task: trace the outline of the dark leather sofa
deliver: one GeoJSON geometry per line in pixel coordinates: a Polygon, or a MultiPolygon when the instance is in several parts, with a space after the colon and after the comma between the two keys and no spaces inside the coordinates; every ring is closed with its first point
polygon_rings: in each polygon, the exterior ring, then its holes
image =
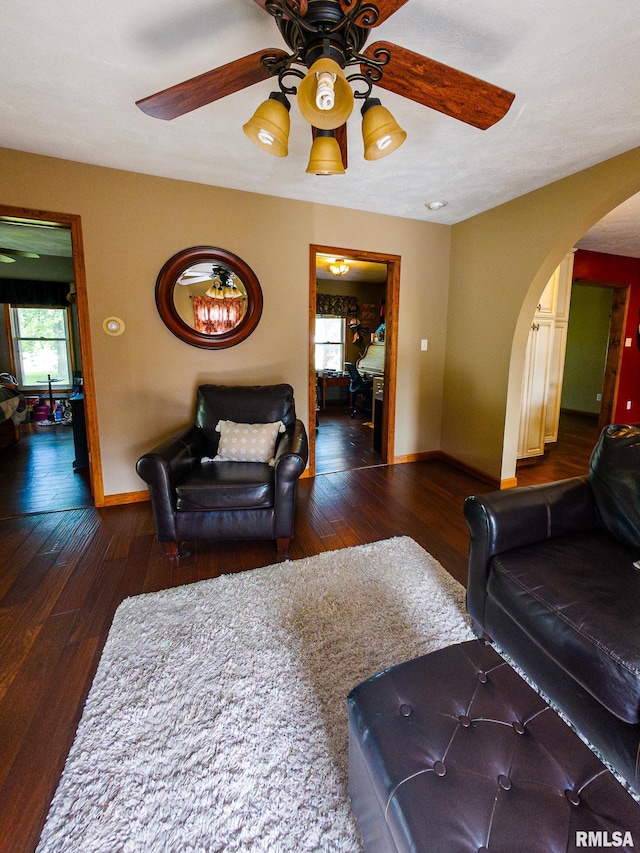
{"type": "Polygon", "coordinates": [[[308,442],[304,424],[297,418],[292,386],[284,384],[263,386],[234,386],[202,385],[197,390],[195,424],[141,456],[135,468],[149,488],[157,536],[169,557],[180,557],[180,542],[205,539],[274,539],[279,553],[286,554],[293,534],[297,483],[308,460],[308,442]],[[282,420],[284,431],[278,436],[273,464],[257,461],[230,461],[202,462],[215,456],[221,439],[216,427],[220,420],[243,424],[270,424],[282,420]]]}
{"type": "Polygon", "coordinates": [[[512,659],[621,777],[640,795],[640,532],[640,427],[611,425],[603,431],[591,457],[589,476],[470,497],[465,501],[464,512],[471,535],[467,597],[467,607],[478,636],[489,638],[512,659]]]}

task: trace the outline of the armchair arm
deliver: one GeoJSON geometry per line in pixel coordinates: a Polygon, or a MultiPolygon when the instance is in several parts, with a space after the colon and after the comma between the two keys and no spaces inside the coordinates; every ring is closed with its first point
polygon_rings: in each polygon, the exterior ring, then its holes
{"type": "Polygon", "coordinates": [[[170,541],[176,539],[174,516],[176,500],[175,486],[194,466],[204,453],[206,440],[201,430],[195,427],[191,427],[186,431],[170,438],[143,455],[136,463],[136,470],[139,475],[148,485],[158,537],[159,541],[170,541]]]}
{"type": "Polygon", "coordinates": [[[274,539],[289,539],[293,534],[295,510],[295,501],[297,482],[307,464],[308,456],[308,440],[306,430],[302,421],[297,419],[282,437],[276,450],[275,463],[274,529],[274,539]]]}
{"type": "Polygon", "coordinates": [[[278,445],[275,456],[276,489],[281,481],[295,482],[303,472],[308,460],[308,439],[305,427],[302,421],[297,419],[282,437],[278,445]]]}
{"type": "Polygon", "coordinates": [[[486,597],[486,587],[492,558],[500,553],[556,537],[590,530],[597,526],[592,491],[586,476],[469,497],[464,502],[464,514],[471,536],[469,558],[467,595],[467,610],[472,617],[481,627],[484,619],[484,601],[486,597]]]}

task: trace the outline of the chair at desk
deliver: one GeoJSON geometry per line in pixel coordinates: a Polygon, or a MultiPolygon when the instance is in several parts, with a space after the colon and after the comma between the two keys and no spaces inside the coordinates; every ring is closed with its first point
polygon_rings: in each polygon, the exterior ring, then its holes
{"type": "Polygon", "coordinates": [[[353,405],[348,411],[352,418],[358,413],[365,414],[372,414],[373,379],[364,379],[359,372],[354,364],[345,361],[345,367],[350,377],[349,391],[353,395],[352,400],[353,405]]]}

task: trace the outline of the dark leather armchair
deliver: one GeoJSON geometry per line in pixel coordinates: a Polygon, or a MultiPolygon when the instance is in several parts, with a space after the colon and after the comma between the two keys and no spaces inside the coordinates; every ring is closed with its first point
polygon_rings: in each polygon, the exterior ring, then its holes
{"type": "Polygon", "coordinates": [[[345,362],[345,366],[350,377],[349,391],[353,396],[354,405],[352,405],[348,411],[352,418],[356,413],[370,414],[372,410],[373,380],[364,378],[353,363],[345,362]],[[359,403],[355,402],[359,399],[359,403]]]}
{"type": "Polygon", "coordinates": [[[197,392],[195,423],[185,431],[165,441],[138,460],[136,470],[149,487],[157,536],[169,557],[180,557],[180,542],[204,539],[275,539],[278,553],[286,555],[293,532],[297,482],[306,465],[308,457],[308,441],[304,424],[296,418],[293,390],[288,383],[268,386],[230,386],[202,385],[197,392]],[[220,440],[216,427],[221,420],[244,424],[267,424],[282,421],[284,431],[278,434],[273,463],[250,461],[211,461],[217,452],[220,440]]]}

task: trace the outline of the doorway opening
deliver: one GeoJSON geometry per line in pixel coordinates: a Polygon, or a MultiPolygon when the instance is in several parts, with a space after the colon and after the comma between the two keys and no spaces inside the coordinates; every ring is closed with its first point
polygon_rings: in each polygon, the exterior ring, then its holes
{"type": "Polygon", "coordinates": [[[629,287],[576,279],[572,285],[571,310],[565,360],[562,399],[562,408],[596,418],[599,432],[613,420],[617,405],[618,387],[623,350],[622,346],[629,300],[629,287]]]}
{"type": "Polygon", "coordinates": [[[310,447],[309,466],[311,475],[386,464],[393,462],[397,344],[397,319],[400,273],[400,256],[341,248],[312,245],[310,251],[310,364],[309,375],[310,447]]]}
{"type": "Polygon", "coordinates": [[[559,266],[545,288],[535,313],[528,339],[523,380],[516,473],[519,484],[531,483],[529,466],[545,467],[558,478],[586,474],[591,452],[603,428],[615,418],[630,290],[627,285],[574,278],[571,252],[559,266]]]}
{"type": "Polygon", "coordinates": [[[13,434],[1,451],[5,480],[0,509],[2,517],[93,506],[103,496],[98,460],[94,388],[80,219],[76,215],[43,212],[0,205],[0,281],[0,301],[3,313],[3,325],[0,331],[0,370],[15,378],[26,407],[6,428],[13,427],[13,434]]]}

